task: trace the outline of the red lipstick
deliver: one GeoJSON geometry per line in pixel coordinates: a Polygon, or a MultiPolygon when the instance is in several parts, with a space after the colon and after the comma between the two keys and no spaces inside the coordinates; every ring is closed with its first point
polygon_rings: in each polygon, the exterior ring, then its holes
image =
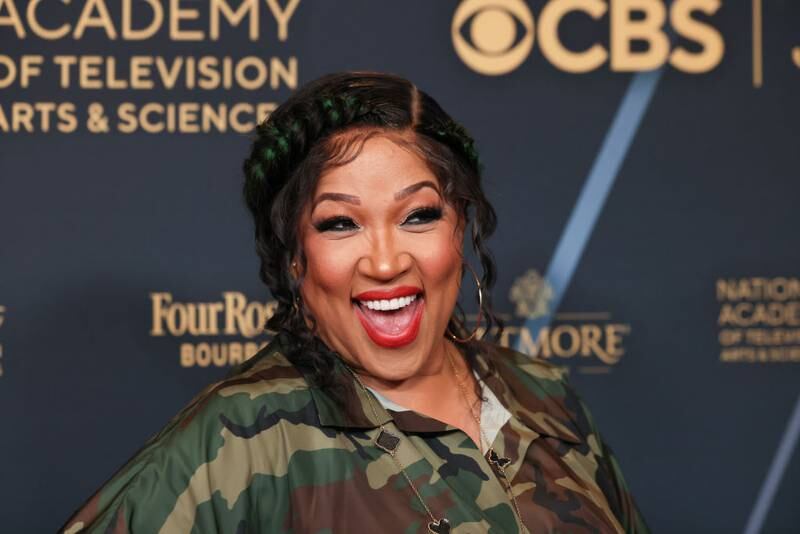
{"type": "Polygon", "coordinates": [[[354,298],[361,301],[368,300],[388,300],[394,298],[398,298],[407,296],[416,295],[422,292],[422,289],[414,286],[400,286],[395,288],[378,290],[371,290],[363,292],[355,296],[354,298]]]}
{"type": "Polygon", "coordinates": [[[387,300],[418,295],[411,303],[399,309],[382,311],[370,309],[359,302],[354,302],[354,309],[357,316],[369,338],[377,345],[388,348],[396,348],[404,346],[414,341],[418,335],[424,307],[424,300],[420,294],[422,289],[408,285],[386,290],[373,290],[364,292],[357,295],[357,301],[387,300]]]}

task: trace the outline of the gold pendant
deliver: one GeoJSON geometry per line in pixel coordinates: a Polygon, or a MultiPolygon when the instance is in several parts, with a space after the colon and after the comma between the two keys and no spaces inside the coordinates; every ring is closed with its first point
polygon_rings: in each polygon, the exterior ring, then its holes
{"type": "Polygon", "coordinates": [[[489,449],[488,456],[488,460],[493,466],[501,471],[505,475],[504,468],[512,461],[508,458],[499,456],[493,449],[489,449]]]}
{"type": "Polygon", "coordinates": [[[437,534],[449,534],[451,530],[451,527],[448,520],[446,518],[442,518],[435,521],[428,522],[428,531],[437,534]]]}

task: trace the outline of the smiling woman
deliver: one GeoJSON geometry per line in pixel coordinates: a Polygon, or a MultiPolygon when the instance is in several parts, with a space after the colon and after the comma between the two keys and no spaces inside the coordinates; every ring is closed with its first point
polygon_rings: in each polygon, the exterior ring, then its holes
{"type": "Polygon", "coordinates": [[[302,246],[306,260],[302,290],[303,299],[317,321],[321,337],[338,353],[351,355],[351,362],[370,377],[379,377],[388,380],[403,380],[420,373],[423,366],[440,363],[429,357],[430,352],[442,349],[441,335],[448,323],[457,298],[461,262],[462,224],[457,213],[442,197],[435,177],[421,158],[391,138],[375,135],[359,141],[359,155],[347,164],[333,168],[321,176],[311,210],[301,218],[302,246]]]}
{"type": "Polygon", "coordinates": [[[581,401],[555,366],[500,346],[467,327],[457,302],[465,272],[477,287],[480,320],[488,333],[503,331],[491,310],[490,293],[496,273],[485,242],[495,227],[495,213],[482,191],[480,166],[472,138],[431,97],[400,77],[377,73],[355,72],[329,75],[304,86],[257,128],[245,169],[245,200],[253,215],[261,277],[279,304],[264,326],[275,333],[273,341],[224,379],[203,391],[112,478],[65,525],[64,532],[432,532],[443,533],[648,532],[616,462],[581,401]],[[464,261],[462,243],[466,234],[481,264],[481,277],[464,261]]]}

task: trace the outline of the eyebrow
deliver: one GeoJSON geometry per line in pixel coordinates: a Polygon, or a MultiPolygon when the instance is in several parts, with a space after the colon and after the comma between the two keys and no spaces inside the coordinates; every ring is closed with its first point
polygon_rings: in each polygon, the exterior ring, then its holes
{"type": "Polygon", "coordinates": [[[335,201],[344,202],[360,206],[361,202],[358,196],[341,193],[331,192],[325,192],[327,193],[322,193],[315,198],[312,206],[312,210],[321,202],[327,200],[335,201]]]}
{"type": "Polygon", "coordinates": [[[423,188],[428,187],[432,188],[437,194],[437,195],[441,196],[438,187],[431,180],[425,180],[420,182],[413,184],[405,188],[398,192],[394,196],[395,200],[402,200],[407,197],[423,188]]]}
{"type": "MultiPolygon", "coordinates": [[[[348,194],[332,192],[325,192],[317,196],[313,201],[312,210],[321,202],[327,200],[343,202],[355,205],[360,205],[362,200],[357,196],[348,194]]],[[[409,186],[394,194],[394,199],[397,201],[403,200],[414,193],[426,187],[430,187],[441,197],[439,190],[435,183],[429,180],[424,180],[409,186]]]]}

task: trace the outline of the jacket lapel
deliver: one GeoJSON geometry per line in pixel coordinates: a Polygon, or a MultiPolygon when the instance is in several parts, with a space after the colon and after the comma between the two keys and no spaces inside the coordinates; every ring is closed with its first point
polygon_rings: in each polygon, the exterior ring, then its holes
{"type": "Polygon", "coordinates": [[[372,394],[360,386],[350,370],[341,360],[337,358],[333,369],[337,382],[343,385],[341,397],[337,399],[329,392],[309,383],[309,388],[317,410],[321,426],[354,429],[373,429],[392,421],[392,417],[386,409],[377,401],[372,394]]]}

